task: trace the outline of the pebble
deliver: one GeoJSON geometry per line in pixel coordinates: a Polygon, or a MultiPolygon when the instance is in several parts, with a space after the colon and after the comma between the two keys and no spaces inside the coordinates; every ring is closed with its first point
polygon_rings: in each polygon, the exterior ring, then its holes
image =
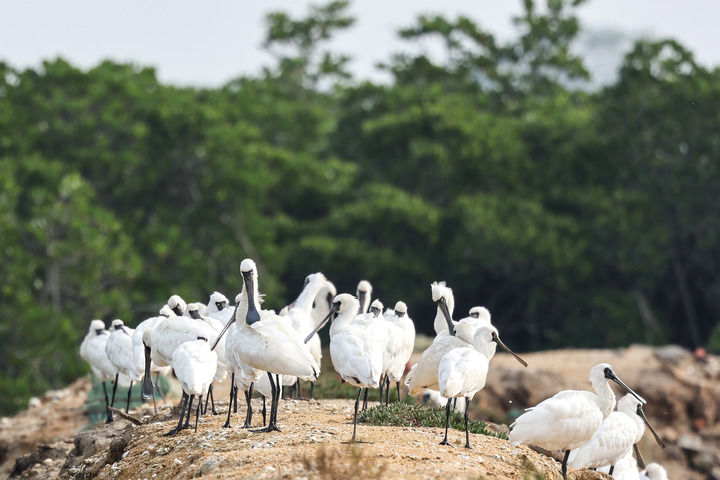
{"type": "Polygon", "coordinates": [[[183,463],[180,459],[176,458],[173,460],[173,464],[178,465],[182,465],[183,463]]]}
{"type": "Polygon", "coordinates": [[[53,462],[53,460],[49,458],[47,458],[42,461],[43,466],[44,465],[47,466],[52,464],[53,462]]]}
{"type": "Polygon", "coordinates": [[[213,470],[217,468],[222,464],[225,459],[222,457],[211,456],[201,465],[200,470],[200,475],[205,475],[213,470]]]}
{"type": "Polygon", "coordinates": [[[275,471],[276,469],[275,467],[268,465],[266,466],[265,466],[263,470],[269,472],[275,471]]]}

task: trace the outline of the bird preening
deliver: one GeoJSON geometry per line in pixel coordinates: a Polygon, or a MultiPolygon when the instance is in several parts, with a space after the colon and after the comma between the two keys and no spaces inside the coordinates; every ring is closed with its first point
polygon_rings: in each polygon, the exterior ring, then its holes
{"type": "MultiPolygon", "coordinates": [[[[206,302],[187,302],[176,294],[170,296],[157,315],[141,321],[134,330],[115,318],[107,331],[102,320],[92,320],[80,348],[81,355],[101,382],[106,402],[106,422],[113,422],[112,412],[118,385],[129,386],[125,413],[129,411],[133,385],[141,381],[141,399],[154,401],[159,377],[173,371],[182,389],[178,422],[166,435],[175,435],[190,427],[193,412],[197,432],[200,415],[217,414],[212,386],[229,382],[229,396],[224,427],[232,428],[232,414],[238,411],[238,393],[244,393],[246,413],[241,429],[253,426],[252,398],[254,393],[262,395],[262,427],[252,431],[259,434],[281,431],[280,408],[283,386],[290,387],[290,397],[302,399],[302,382],[311,381],[310,395],[313,399],[321,367],[322,348],[319,331],[330,323],[328,349],[333,368],[342,381],[357,388],[349,443],[360,442],[357,428],[359,411],[367,409],[369,389],[379,389],[379,405],[389,405],[393,383],[400,403],[403,376],[409,394],[431,398],[445,407],[445,430],[441,445],[450,445],[448,433],[452,408],[464,413],[464,448],[472,448],[469,426],[472,399],[485,388],[492,361],[498,346],[527,368],[528,364],[504,343],[487,307],[473,306],[466,317],[454,320],[455,299],[451,288],[444,282],[432,282],[429,294],[435,308],[434,339],[407,371],[415,345],[415,324],[404,301],[398,300],[387,310],[367,280],[359,281],[354,295],[340,292],[320,271],[307,275],[298,296],[278,313],[263,307],[258,268],[252,259],[244,259],[239,267],[243,278],[233,306],[221,292],[213,291],[206,302]],[[112,382],[111,394],[106,382],[112,382]],[[269,399],[269,417],[265,408],[269,399]]],[[[622,381],[610,365],[602,362],[591,369],[589,379],[594,391],[564,390],[528,409],[510,425],[509,441],[516,445],[527,444],[565,452],[560,471],[567,479],[567,468],[605,468],[610,472],[638,472],[645,465],[637,446],[647,427],[662,447],[663,443],[642,411],[647,401],[622,381]],[[627,394],[617,402],[609,383],[613,382],[627,394]]],[[[650,473],[658,469],[652,464],[647,466],[650,473]]]]}

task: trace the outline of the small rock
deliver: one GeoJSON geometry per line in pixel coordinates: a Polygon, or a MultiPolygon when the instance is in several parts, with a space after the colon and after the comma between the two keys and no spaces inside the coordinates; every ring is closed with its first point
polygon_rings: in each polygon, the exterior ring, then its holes
{"type": "Polygon", "coordinates": [[[54,461],[50,458],[47,458],[42,461],[42,463],[43,465],[48,466],[52,464],[53,462],[54,461]]]}
{"type": "Polygon", "coordinates": [[[33,408],[41,406],[42,403],[40,399],[36,397],[31,397],[28,403],[28,407],[31,408],[33,408]]]}
{"type": "Polygon", "coordinates": [[[477,458],[479,463],[483,463],[483,458],[481,456],[477,456],[479,457],[477,458]]]}
{"type": "Polygon", "coordinates": [[[201,465],[200,470],[200,475],[205,475],[219,467],[224,461],[224,457],[219,457],[211,456],[201,465]]]}
{"type": "Polygon", "coordinates": [[[268,465],[263,468],[263,470],[267,472],[271,472],[276,470],[276,468],[272,466],[268,465]]]}
{"type": "Polygon", "coordinates": [[[654,354],[658,360],[664,362],[673,364],[677,364],[681,361],[687,358],[691,355],[690,352],[677,345],[669,345],[661,347],[655,349],[654,354]]]}
{"type": "Polygon", "coordinates": [[[182,465],[183,463],[180,459],[176,458],[173,460],[173,464],[176,465],[182,465]]]}
{"type": "Polygon", "coordinates": [[[679,436],[677,442],[677,446],[683,449],[688,450],[695,451],[699,451],[703,450],[703,443],[701,437],[695,434],[690,433],[686,433],[679,436]]]}

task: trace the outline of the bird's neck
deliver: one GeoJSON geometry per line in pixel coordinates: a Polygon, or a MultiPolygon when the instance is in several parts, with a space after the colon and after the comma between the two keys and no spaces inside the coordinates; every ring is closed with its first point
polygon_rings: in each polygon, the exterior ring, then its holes
{"type": "Polygon", "coordinates": [[[317,278],[306,285],[292,306],[292,309],[299,309],[309,314],[312,309],[313,303],[317,295],[323,287],[325,281],[321,278],[317,278]]]}
{"type": "Polygon", "coordinates": [[[615,407],[616,401],[616,397],[609,384],[609,381],[605,380],[596,385],[593,385],[597,393],[598,399],[598,405],[603,415],[603,419],[608,417],[615,407]]]}

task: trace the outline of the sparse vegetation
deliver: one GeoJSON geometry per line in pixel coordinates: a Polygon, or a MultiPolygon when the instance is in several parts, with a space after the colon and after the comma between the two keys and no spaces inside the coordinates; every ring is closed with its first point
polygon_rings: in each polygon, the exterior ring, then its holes
{"type": "Polygon", "coordinates": [[[302,457],[301,461],[305,469],[312,474],[313,478],[332,480],[343,478],[382,478],[386,467],[385,463],[380,463],[376,457],[366,456],[361,449],[352,446],[347,450],[320,448],[313,457],[306,455],[302,457]]]}
{"type": "MultiPolygon", "coordinates": [[[[429,408],[419,405],[412,405],[405,403],[393,403],[387,406],[379,405],[359,413],[358,418],[360,422],[383,426],[423,427],[445,427],[445,410],[440,408],[429,408]]],[[[470,421],[468,430],[473,433],[507,439],[506,434],[497,434],[486,429],[487,425],[484,421],[470,421]]],[[[451,415],[451,427],[463,431],[465,427],[463,415],[453,411],[451,415]]]]}

